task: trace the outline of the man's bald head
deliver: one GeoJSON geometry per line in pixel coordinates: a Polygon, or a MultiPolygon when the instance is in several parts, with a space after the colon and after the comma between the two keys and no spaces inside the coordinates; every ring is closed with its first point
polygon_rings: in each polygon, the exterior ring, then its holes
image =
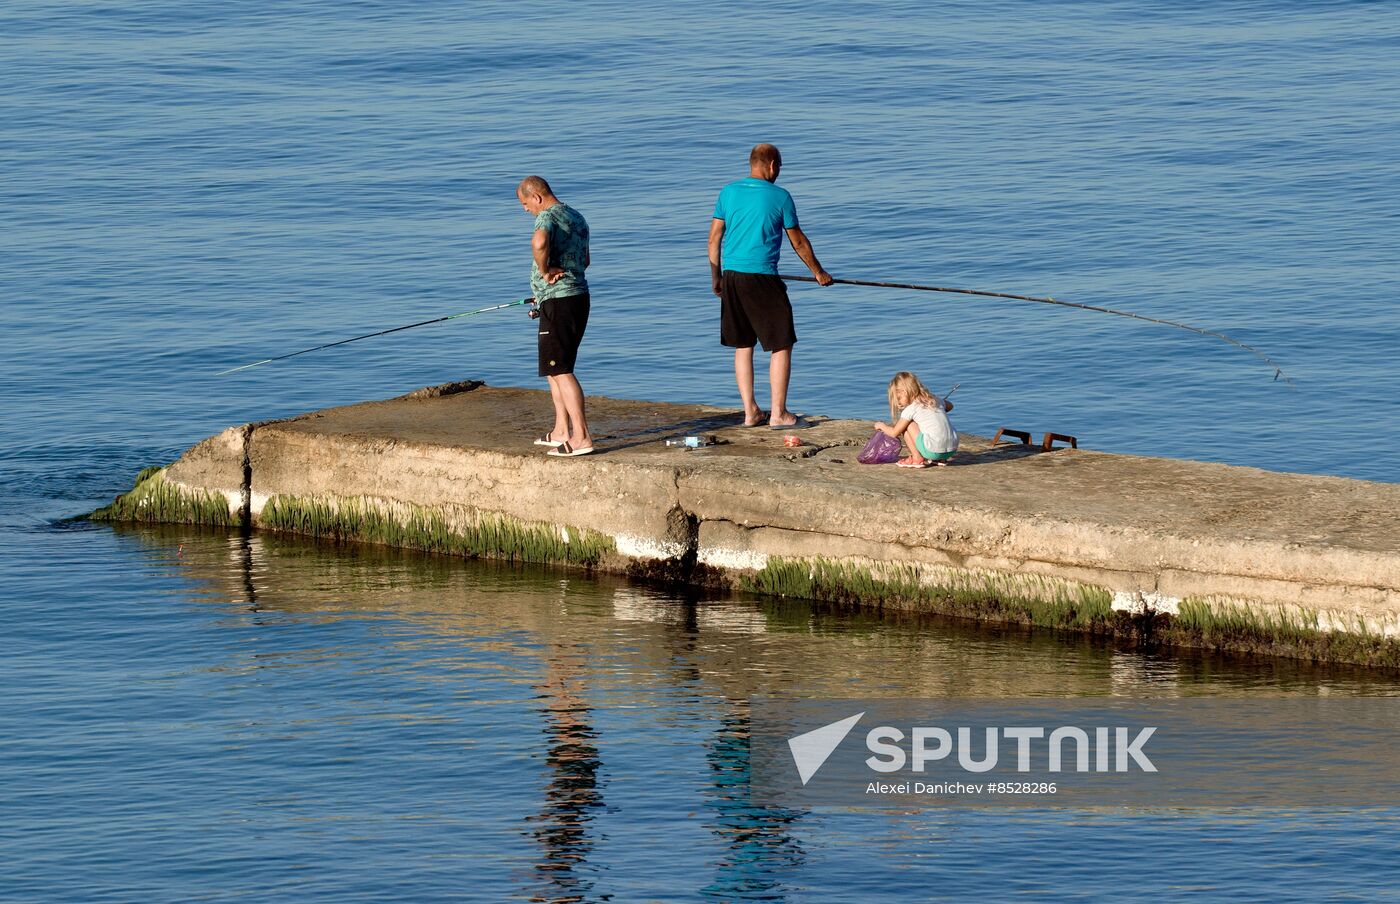
{"type": "Polygon", "coordinates": [[[750,154],[749,162],[751,167],[761,164],[770,164],[774,163],[781,165],[782,160],[780,151],[775,145],[767,143],[761,143],[754,146],[750,154]]]}
{"type": "Polygon", "coordinates": [[[751,175],[771,182],[776,180],[782,164],[781,154],[777,146],[767,143],[761,143],[754,146],[751,151],[749,160],[751,175]]]}
{"type": "Polygon", "coordinates": [[[553,195],[551,187],[544,178],[535,175],[531,175],[524,178],[520,183],[517,189],[517,193],[522,196],[535,195],[546,197],[553,195]]]}
{"type": "Polygon", "coordinates": [[[551,206],[557,201],[548,182],[540,176],[531,175],[522,180],[517,188],[517,197],[525,210],[533,214],[537,214],[551,206]]]}

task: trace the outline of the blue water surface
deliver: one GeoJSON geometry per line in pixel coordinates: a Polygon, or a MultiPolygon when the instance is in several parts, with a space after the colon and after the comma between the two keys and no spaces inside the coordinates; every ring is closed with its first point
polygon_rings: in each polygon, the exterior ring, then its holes
{"type": "Polygon", "coordinates": [[[1241,348],[1182,330],[1048,305],[854,287],[798,287],[793,407],[834,416],[881,418],[889,376],[910,368],[936,389],[960,382],[956,426],[987,435],[1001,425],[1074,434],[1090,448],[1394,482],[1400,469],[1396,250],[1400,242],[1400,21],[1388,3],[1350,2],[618,3],[8,1],[1,7],[0,242],[0,520],[6,637],[0,896],[8,900],[800,900],[1219,897],[1256,900],[1393,897],[1394,813],[756,812],[743,803],[743,700],[753,693],[956,695],[1396,692],[1392,677],[1288,665],[1138,657],[1075,640],[811,615],[752,600],[689,600],[572,574],[431,561],[258,538],[56,524],[122,491],[137,471],[228,425],[388,395],[456,378],[535,386],[532,323],[512,310],[364,342],[221,378],[216,371],[290,350],[528,295],[530,221],[512,194],[522,175],[540,173],[592,224],[594,312],[578,373],[590,394],[736,405],[704,256],[713,199],[760,139],[779,144],[804,227],[833,275],[1054,296],[1198,325],[1262,349],[1295,384],[1241,348]]]}

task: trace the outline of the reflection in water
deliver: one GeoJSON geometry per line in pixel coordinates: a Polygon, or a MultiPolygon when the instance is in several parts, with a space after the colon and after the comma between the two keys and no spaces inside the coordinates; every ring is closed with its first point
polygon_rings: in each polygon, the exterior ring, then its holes
{"type": "Polygon", "coordinates": [[[232,540],[236,543],[237,559],[243,578],[243,589],[249,611],[256,612],[260,610],[257,595],[257,590],[254,578],[254,547],[258,540],[247,530],[239,532],[232,540]]]}
{"type": "MultiPolygon", "coordinates": [[[[715,876],[701,892],[719,900],[785,900],[783,878],[803,862],[801,847],[788,828],[803,812],[754,804],[751,799],[751,732],[747,698],[719,700],[718,726],[705,748],[710,781],[705,788],[708,827],[727,851],[715,864],[715,876]]],[[[673,680],[702,694],[709,690],[701,663],[705,658],[700,632],[707,629],[742,635],[766,633],[766,622],[760,611],[746,608],[728,609],[706,605],[692,590],[668,604],[624,586],[613,593],[614,617],[658,623],[666,628],[663,642],[672,655],[668,672],[673,680]]]]}
{"type": "Polygon", "coordinates": [[[758,805],[751,800],[751,735],[747,701],[738,701],[730,712],[720,717],[719,729],[708,747],[706,756],[713,784],[707,804],[713,815],[711,829],[728,847],[728,854],[716,864],[716,876],[704,892],[721,900],[784,900],[783,876],[792,874],[803,861],[802,847],[790,832],[804,811],[758,805]]]}
{"type": "Polygon", "coordinates": [[[1119,650],[1092,638],[1015,626],[980,625],[962,620],[893,612],[873,613],[799,601],[675,597],[604,575],[567,581],[567,610],[554,592],[560,585],[558,570],[462,560],[359,545],[334,546],[271,534],[236,537],[175,527],[117,527],[118,532],[149,547],[163,568],[175,565],[205,599],[228,601],[261,614],[346,615],[395,619],[411,629],[394,635],[399,646],[467,635],[495,650],[514,650],[538,659],[537,643],[605,645],[625,640],[629,668],[615,668],[590,660],[588,682],[594,690],[625,686],[640,694],[655,689],[635,678],[643,673],[674,688],[699,684],[725,701],[770,693],[796,693],[802,696],[983,697],[1236,694],[1254,688],[1289,694],[1395,694],[1397,689],[1393,673],[1285,659],[1119,650]],[[186,553],[175,563],[169,553],[182,542],[186,553]]]}
{"type": "Polygon", "coordinates": [[[544,681],[537,685],[547,723],[545,732],[550,773],[541,812],[526,819],[536,824],[531,833],[541,846],[542,856],[534,866],[544,887],[530,898],[535,901],[570,902],[592,900],[593,882],[582,873],[595,843],[588,830],[595,809],[602,806],[599,778],[601,762],[589,718],[590,710],[584,699],[583,670],[577,652],[564,645],[556,645],[545,654],[546,672],[544,681]]]}
{"type": "MultiPolygon", "coordinates": [[[[403,764],[402,789],[341,798],[351,768],[314,773],[289,765],[285,787],[300,789],[312,774],[356,819],[385,807],[394,815],[372,830],[382,839],[429,813],[456,847],[440,857],[470,856],[481,898],[571,902],[644,897],[630,892],[662,882],[717,900],[782,900],[812,886],[813,876],[855,862],[891,865],[928,852],[927,839],[907,839],[907,851],[879,847],[879,834],[899,829],[896,820],[868,816],[871,836],[843,836],[837,861],[821,830],[827,814],[758,806],[750,799],[750,698],[755,696],[944,698],[1125,695],[1144,697],[1397,694],[1393,674],[1291,661],[1129,652],[1083,637],[894,613],[876,614],[788,601],[676,596],[605,576],[589,579],[555,570],[453,560],[362,546],[334,547],[268,534],[241,537],[171,528],[117,529],[148,548],[161,573],[179,573],[181,598],[212,601],[203,613],[151,606],[184,632],[175,648],[201,651],[192,669],[201,692],[188,725],[209,731],[205,683],[219,691],[219,713],[303,755],[319,752],[317,737],[336,758],[369,742],[384,760],[403,764]],[[645,862],[617,839],[656,850],[645,862]],[[542,785],[538,803],[513,789],[542,785]],[[479,876],[494,865],[499,870],[490,889],[479,876]]],[[[321,830],[343,814],[330,804],[313,810],[321,830]]],[[[232,751],[252,749],[242,728],[232,751]]],[[[1047,831],[1073,831],[1073,823],[1053,821],[1047,831]]],[[[271,780],[266,770],[257,773],[256,793],[271,780]]],[[[275,821],[275,812],[258,808],[256,818],[275,821]]],[[[267,763],[294,763],[281,751],[267,763]]]]}

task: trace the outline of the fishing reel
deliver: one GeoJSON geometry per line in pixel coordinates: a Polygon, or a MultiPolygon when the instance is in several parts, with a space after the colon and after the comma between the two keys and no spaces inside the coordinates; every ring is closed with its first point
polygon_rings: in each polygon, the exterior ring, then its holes
{"type": "Polygon", "coordinates": [[[531,298],[527,303],[528,306],[527,315],[531,320],[540,318],[539,302],[531,298]]]}

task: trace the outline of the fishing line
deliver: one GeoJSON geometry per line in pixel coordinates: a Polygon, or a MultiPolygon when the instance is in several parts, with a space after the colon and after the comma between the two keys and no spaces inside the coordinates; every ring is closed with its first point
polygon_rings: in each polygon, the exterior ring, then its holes
{"type": "Polygon", "coordinates": [[[219,376],[252,368],[304,354],[338,346],[361,340],[389,334],[414,328],[525,304],[533,302],[534,298],[528,298],[497,305],[423,321],[329,343],[225,370],[214,375],[219,376]]]}
{"type": "MultiPolygon", "coordinates": [[[[1279,364],[1260,350],[1221,333],[1166,319],[1156,318],[1120,310],[1050,298],[989,291],[910,284],[848,279],[834,279],[833,283],[851,285],[947,293],[1016,300],[1056,305],[1103,313],[1179,328],[1201,335],[1216,338],[1247,351],[1261,359],[1273,368],[1275,381],[1282,380],[1291,387],[1297,389],[1292,379],[1285,374],[1279,364]]],[[[780,278],[788,281],[817,282],[814,277],[781,275],[780,278]]]]}

